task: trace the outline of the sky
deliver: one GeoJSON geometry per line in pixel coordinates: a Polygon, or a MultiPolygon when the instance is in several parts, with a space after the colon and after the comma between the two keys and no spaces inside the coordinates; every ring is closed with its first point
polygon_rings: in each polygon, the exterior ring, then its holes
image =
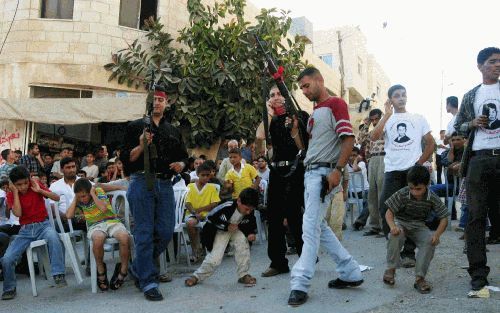
{"type": "Polygon", "coordinates": [[[406,87],[408,96],[407,111],[424,115],[430,124],[434,136],[438,135],[439,129],[445,129],[451,115],[446,113],[445,100],[447,96],[457,96],[460,102],[466,92],[482,82],[481,74],[477,68],[476,57],[481,49],[492,46],[500,47],[500,0],[476,0],[472,1],[432,0],[409,1],[401,0],[347,0],[343,1],[333,0],[248,0],[258,7],[273,7],[290,10],[291,17],[306,16],[313,24],[315,30],[323,30],[345,25],[359,26],[367,39],[368,52],[373,54],[386,73],[392,84],[401,84],[406,87]],[[442,121],[439,120],[442,106],[442,121]]]}

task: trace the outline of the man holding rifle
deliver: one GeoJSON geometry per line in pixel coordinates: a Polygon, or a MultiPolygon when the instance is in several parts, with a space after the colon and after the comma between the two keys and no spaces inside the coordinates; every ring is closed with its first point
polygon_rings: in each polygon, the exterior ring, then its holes
{"type": "Polygon", "coordinates": [[[354,144],[354,136],[349,117],[347,105],[343,99],[330,96],[324,85],[323,77],[317,69],[310,67],[302,71],[298,78],[299,85],[304,95],[310,100],[315,102],[314,110],[308,122],[307,131],[310,136],[308,150],[304,161],[305,171],[305,211],[303,217],[303,243],[302,254],[292,270],[291,277],[291,293],[288,301],[288,305],[297,306],[307,302],[307,292],[310,286],[310,282],[314,275],[320,240],[337,265],[336,269],[340,277],[329,282],[328,287],[337,289],[360,286],[363,281],[359,265],[339,241],[325,221],[326,210],[333,194],[340,188],[343,171],[354,144]],[[322,189],[324,185],[322,181],[327,181],[326,195],[322,200],[322,189]]]}
{"type": "Polygon", "coordinates": [[[135,251],[136,257],[129,271],[147,299],[153,301],[159,301],[164,298],[158,288],[158,279],[159,271],[154,261],[167,247],[168,243],[172,237],[175,221],[175,203],[171,180],[172,176],[180,172],[184,169],[188,155],[179,131],[172,126],[166,119],[165,113],[168,98],[166,92],[158,88],[154,91],[154,101],[150,113],[150,117],[133,121],[127,126],[125,140],[126,146],[121,156],[126,170],[131,176],[127,197],[135,223],[134,231],[135,251]]]}

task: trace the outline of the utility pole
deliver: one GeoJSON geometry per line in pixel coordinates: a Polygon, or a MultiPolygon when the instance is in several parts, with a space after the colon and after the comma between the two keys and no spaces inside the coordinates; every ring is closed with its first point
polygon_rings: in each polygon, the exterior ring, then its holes
{"type": "Polygon", "coordinates": [[[342,42],[342,38],[340,30],[337,31],[338,43],[339,56],[340,62],[340,66],[339,68],[341,77],[340,78],[341,88],[340,93],[340,97],[345,100],[344,98],[345,96],[345,79],[344,62],[343,57],[342,42]]]}

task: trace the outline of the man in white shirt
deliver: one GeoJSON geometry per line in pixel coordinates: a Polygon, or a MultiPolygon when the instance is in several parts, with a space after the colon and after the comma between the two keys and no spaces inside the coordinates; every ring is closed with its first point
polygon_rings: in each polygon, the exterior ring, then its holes
{"type": "MultiPolygon", "coordinates": [[[[229,157],[225,157],[219,167],[219,170],[217,174],[217,178],[222,181],[226,180],[225,179],[225,176],[227,173],[232,167],[232,166],[229,160],[229,157]]],[[[233,139],[228,142],[228,151],[235,149],[239,147],[239,144],[237,140],[233,139]]],[[[245,163],[244,158],[241,163],[245,163]]]]}
{"type": "Polygon", "coordinates": [[[93,153],[92,152],[88,152],[86,156],[87,165],[81,169],[86,172],[86,176],[90,181],[94,181],[99,175],[99,168],[98,166],[94,164],[95,157],[93,153]]]}
{"type": "Polygon", "coordinates": [[[442,178],[441,180],[443,166],[442,165],[442,161],[441,157],[442,153],[448,149],[447,145],[444,144],[445,136],[445,130],[441,130],[440,133],[440,138],[436,139],[437,150],[436,151],[436,160],[437,180],[437,184],[442,184],[442,178]]]}
{"type": "Polygon", "coordinates": [[[360,150],[358,147],[354,146],[348,161],[347,168],[349,173],[350,197],[355,197],[353,193],[356,193],[357,198],[362,200],[362,208],[358,207],[359,215],[353,225],[354,230],[357,231],[362,230],[360,229],[366,225],[369,216],[368,203],[367,199],[368,197],[369,186],[367,174],[367,168],[366,163],[359,157],[360,150]]]}
{"type": "MultiPolygon", "coordinates": [[[[413,114],[406,111],[406,105],[407,99],[406,88],[400,85],[394,85],[388,89],[388,99],[385,104],[385,114],[374,130],[371,135],[371,140],[385,139],[384,149],[386,153],[384,160],[385,169],[383,189],[379,207],[380,211],[380,216],[384,217],[388,208],[385,203],[387,199],[400,189],[407,186],[407,174],[410,168],[416,164],[423,165],[431,156],[434,150],[435,144],[429,124],[423,116],[417,114],[413,114]],[[404,136],[401,129],[403,123],[405,127],[404,136]],[[422,145],[422,141],[426,143],[423,149],[422,145]]],[[[405,267],[413,267],[415,264],[415,255],[414,251],[416,247],[412,241],[407,239],[401,256],[403,259],[402,265],[405,267]]],[[[389,232],[389,226],[384,218],[382,218],[384,234],[387,236],[389,232]]]]}
{"type": "Polygon", "coordinates": [[[269,182],[270,169],[269,168],[267,165],[266,159],[262,156],[257,159],[257,172],[261,180],[266,180],[264,181],[269,182]]]}
{"type": "Polygon", "coordinates": [[[56,177],[60,179],[61,178],[63,177],[63,174],[61,170],[60,161],[61,160],[69,156],[69,153],[70,149],[68,148],[63,148],[61,152],[60,153],[60,160],[55,161],[52,167],[51,171],[51,175],[56,177]]]}
{"type": "Polygon", "coordinates": [[[469,216],[465,232],[467,252],[467,256],[469,263],[468,271],[471,277],[471,286],[473,290],[480,290],[488,284],[487,276],[490,270],[487,265],[486,244],[500,244],[500,195],[499,191],[500,181],[500,128],[491,128],[493,115],[490,104],[494,105],[495,117],[500,108],[500,49],[496,47],[489,47],[480,51],[477,57],[477,66],[482,74],[482,84],[475,87],[464,95],[460,109],[456,119],[455,128],[459,133],[468,137],[469,141],[463,156],[460,170],[463,178],[466,174],[466,185],[469,216]],[[485,219],[488,215],[491,225],[489,237],[485,239],[486,229],[485,219]]]}
{"type": "Polygon", "coordinates": [[[455,96],[451,96],[446,98],[446,112],[452,114],[452,118],[448,123],[445,135],[444,144],[448,145],[450,144],[450,140],[452,135],[455,130],[454,126],[458,112],[458,98],[455,96]]]}

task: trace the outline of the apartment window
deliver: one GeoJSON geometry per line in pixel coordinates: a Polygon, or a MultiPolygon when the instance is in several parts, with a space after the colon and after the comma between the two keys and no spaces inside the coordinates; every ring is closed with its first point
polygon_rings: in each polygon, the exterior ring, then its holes
{"type": "Polygon", "coordinates": [[[362,59],[358,57],[358,74],[361,76],[363,76],[363,63],[362,59]]]}
{"type": "Polygon", "coordinates": [[[119,25],[129,27],[131,28],[144,29],[144,21],[150,17],[157,18],[157,0],[121,0],[120,4],[119,25]]]}
{"type": "Polygon", "coordinates": [[[319,56],[321,60],[325,63],[330,67],[333,68],[333,57],[331,53],[330,54],[326,54],[322,55],[319,56]]]}
{"type": "Polygon", "coordinates": [[[41,18],[58,19],[73,19],[74,0],[41,0],[41,18]]]}

